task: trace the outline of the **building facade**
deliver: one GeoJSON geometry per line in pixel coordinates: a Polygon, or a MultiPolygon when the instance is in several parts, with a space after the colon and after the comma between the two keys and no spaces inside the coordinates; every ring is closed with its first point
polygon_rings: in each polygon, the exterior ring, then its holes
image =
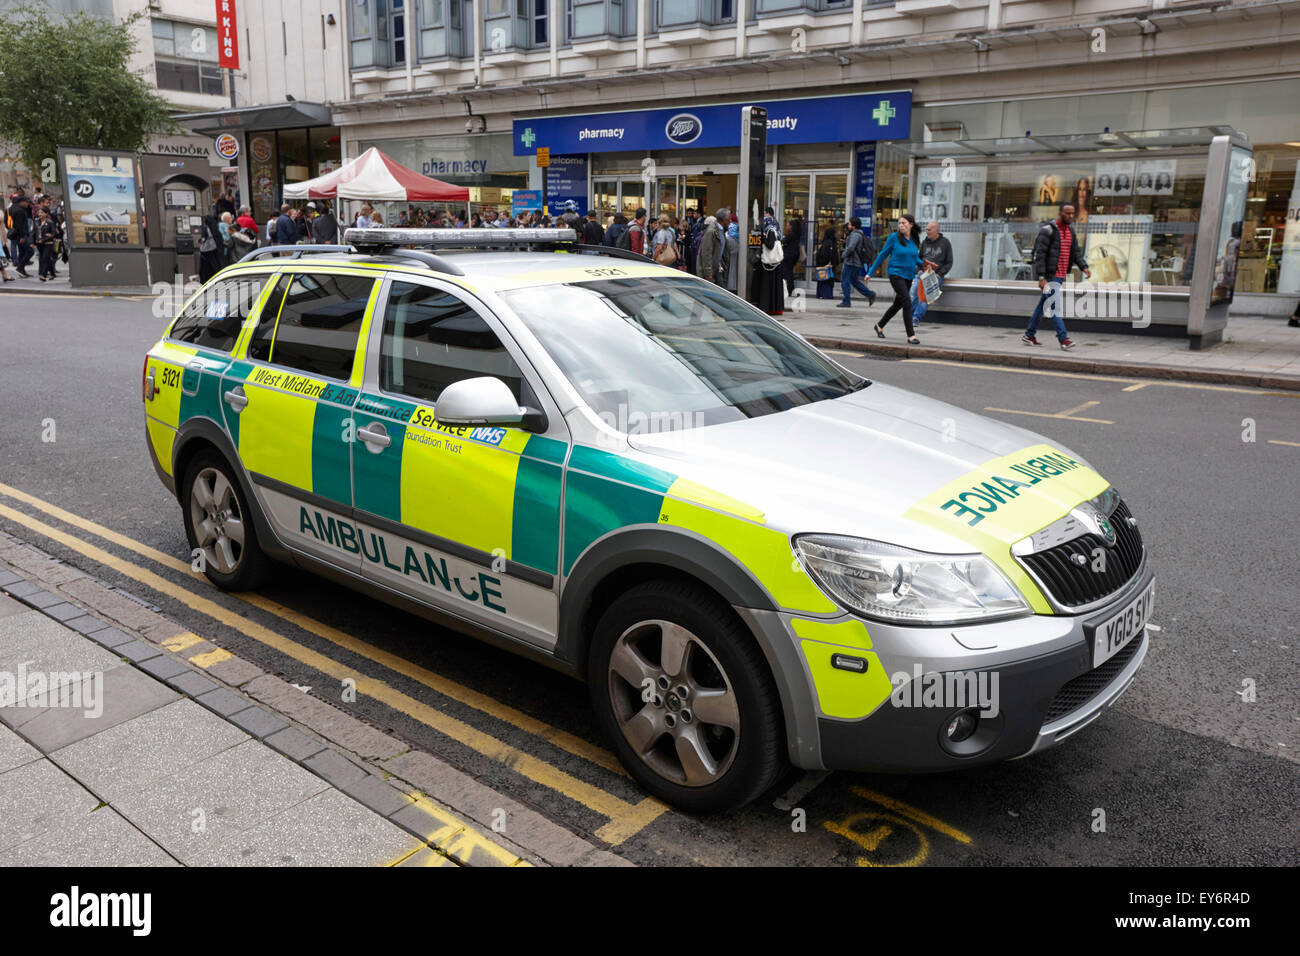
{"type": "MultiPolygon", "coordinates": [[[[1300,0],[991,0],[351,0],[307,0],[284,17],[278,4],[241,3],[239,7],[248,67],[236,86],[239,104],[283,104],[287,98],[328,105],[341,160],[374,145],[415,170],[470,187],[479,205],[505,204],[513,190],[546,188],[550,202],[570,197],[607,215],[641,206],[669,214],[734,204],[739,158],[739,107],[753,102],[770,106],[769,149],[769,193],[780,216],[805,220],[814,235],[856,213],[881,233],[904,211],[939,220],[958,247],[960,276],[1013,282],[1026,277],[1026,248],[1037,225],[1067,198],[1078,203],[1090,251],[1108,276],[1176,287],[1188,282],[1206,170],[1206,144],[1219,132],[1238,131],[1253,147],[1240,237],[1236,291],[1270,298],[1300,293],[1299,187],[1300,143],[1300,0]],[[536,165],[536,148],[552,153],[546,175],[536,165]]],[[[310,130],[305,156],[291,175],[317,174],[310,130]]],[[[288,164],[276,161],[277,189],[289,180],[288,164]]],[[[1254,308],[1291,308],[1260,298],[1254,308]]]]}

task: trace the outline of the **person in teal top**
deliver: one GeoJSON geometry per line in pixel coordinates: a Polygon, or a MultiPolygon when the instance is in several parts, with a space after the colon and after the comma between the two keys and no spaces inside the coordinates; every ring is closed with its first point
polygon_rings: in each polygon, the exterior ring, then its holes
{"type": "Polygon", "coordinates": [[[905,213],[899,220],[897,232],[889,237],[868,270],[868,283],[871,275],[885,259],[889,259],[888,278],[896,297],[875,328],[877,335],[885,339],[883,328],[898,311],[902,311],[909,344],[920,344],[914,333],[911,308],[911,283],[921,267],[918,227],[913,216],[905,213]]]}

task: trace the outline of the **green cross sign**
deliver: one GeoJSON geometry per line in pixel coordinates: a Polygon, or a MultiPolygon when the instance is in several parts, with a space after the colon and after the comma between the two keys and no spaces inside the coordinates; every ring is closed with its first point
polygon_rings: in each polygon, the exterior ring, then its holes
{"type": "Polygon", "coordinates": [[[881,100],[878,106],[872,111],[872,115],[877,121],[880,126],[887,126],[890,119],[896,115],[896,111],[887,100],[881,100]]]}
{"type": "Polygon", "coordinates": [[[536,138],[530,126],[523,131],[521,135],[521,140],[526,148],[531,148],[536,139],[536,138]]]}

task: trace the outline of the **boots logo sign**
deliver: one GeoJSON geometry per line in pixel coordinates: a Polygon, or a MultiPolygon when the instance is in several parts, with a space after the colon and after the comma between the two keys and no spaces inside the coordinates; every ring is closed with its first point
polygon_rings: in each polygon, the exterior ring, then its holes
{"type": "Polygon", "coordinates": [[[703,125],[699,118],[689,113],[680,113],[669,119],[665,127],[665,135],[672,142],[679,145],[688,144],[699,138],[703,130],[703,125]]]}

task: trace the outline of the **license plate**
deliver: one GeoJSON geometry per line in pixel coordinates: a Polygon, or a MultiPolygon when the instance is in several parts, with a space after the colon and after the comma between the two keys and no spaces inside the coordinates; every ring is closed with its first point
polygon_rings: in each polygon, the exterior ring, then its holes
{"type": "Polygon", "coordinates": [[[1125,646],[1135,637],[1141,634],[1149,620],[1154,596],[1154,580],[1142,592],[1114,615],[1093,627],[1094,637],[1093,664],[1094,668],[1105,662],[1125,646]]]}

